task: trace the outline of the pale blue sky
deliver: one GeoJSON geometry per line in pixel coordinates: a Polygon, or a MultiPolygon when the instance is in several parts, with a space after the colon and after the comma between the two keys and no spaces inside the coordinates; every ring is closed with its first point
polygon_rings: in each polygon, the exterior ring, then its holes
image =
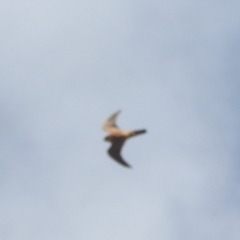
{"type": "Polygon", "coordinates": [[[204,240],[238,240],[240,236],[239,126],[240,28],[240,1],[165,1],[107,1],[76,1],[72,0],[28,1],[9,0],[0,2],[1,29],[0,46],[0,188],[0,239],[5,240],[114,240],[204,240]],[[123,110],[118,120],[118,125],[125,129],[147,128],[148,134],[128,141],[121,153],[133,169],[124,168],[109,158],[106,152],[108,145],[103,139],[105,135],[101,127],[106,118],[117,109],[123,110]]]}

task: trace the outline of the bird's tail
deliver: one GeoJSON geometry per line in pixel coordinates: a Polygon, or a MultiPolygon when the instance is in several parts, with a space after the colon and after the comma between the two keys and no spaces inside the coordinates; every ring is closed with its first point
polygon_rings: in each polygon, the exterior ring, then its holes
{"type": "Polygon", "coordinates": [[[145,129],[141,129],[143,130],[136,130],[131,132],[131,136],[135,136],[141,134],[143,134],[147,132],[145,129]]]}

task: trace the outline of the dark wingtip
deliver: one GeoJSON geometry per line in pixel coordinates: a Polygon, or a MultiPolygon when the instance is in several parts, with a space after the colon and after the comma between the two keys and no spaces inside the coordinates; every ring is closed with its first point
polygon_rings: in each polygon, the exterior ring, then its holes
{"type": "Polygon", "coordinates": [[[132,168],[132,166],[125,162],[120,162],[122,163],[118,162],[123,166],[128,168],[132,168]]]}
{"type": "Polygon", "coordinates": [[[131,169],[132,167],[133,166],[127,165],[125,165],[126,167],[131,169]]]}

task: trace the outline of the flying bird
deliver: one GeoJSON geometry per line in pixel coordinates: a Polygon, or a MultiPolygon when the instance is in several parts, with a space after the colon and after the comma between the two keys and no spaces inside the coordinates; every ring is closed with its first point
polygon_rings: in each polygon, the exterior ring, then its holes
{"type": "Polygon", "coordinates": [[[141,134],[146,133],[146,129],[131,131],[120,130],[116,124],[116,119],[120,112],[121,111],[117,111],[117,112],[111,115],[106,121],[103,126],[103,129],[109,134],[103,139],[106,141],[111,142],[111,146],[108,150],[108,154],[115,160],[120,164],[126,167],[132,167],[122,158],[121,154],[121,150],[126,140],[130,138],[131,137],[141,134]]]}

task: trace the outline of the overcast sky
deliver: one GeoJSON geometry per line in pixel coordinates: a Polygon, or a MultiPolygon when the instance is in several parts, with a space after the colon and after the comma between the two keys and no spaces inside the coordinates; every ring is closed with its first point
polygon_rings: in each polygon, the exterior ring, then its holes
{"type": "Polygon", "coordinates": [[[199,240],[240,240],[240,164],[239,160],[240,112],[239,82],[240,74],[240,4],[238,0],[220,1],[172,0],[146,1],[124,0],[47,0],[0,1],[0,179],[0,239],[5,240],[199,240]],[[118,119],[118,125],[124,129],[147,129],[148,133],[129,140],[122,150],[123,157],[133,168],[124,168],[106,155],[109,143],[102,141],[106,135],[102,130],[102,124],[108,116],[119,109],[123,110],[118,119]]]}

